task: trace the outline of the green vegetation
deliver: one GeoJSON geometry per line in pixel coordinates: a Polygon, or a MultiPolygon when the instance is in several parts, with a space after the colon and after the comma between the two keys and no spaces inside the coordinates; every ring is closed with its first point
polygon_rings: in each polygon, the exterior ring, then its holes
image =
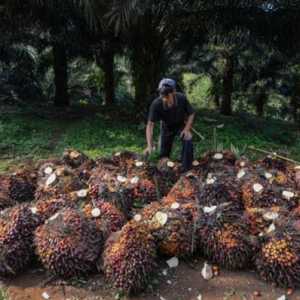
{"type": "Polygon", "coordinates": [[[7,300],[6,292],[2,289],[0,289],[0,300],[7,300]]]}
{"type": "MultiPolygon", "coordinates": [[[[8,117],[0,117],[0,138],[1,142],[0,155],[0,170],[4,171],[11,166],[26,161],[36,160],[61,155],[64,148],[73,147],[83,151],[93,158],[110,154],[125,149],[141,153],[145,145],[144,126],[131,124],[123,121],[117,121],[113,118],[99,113],[88,117],[76,120],[47,120],[36,117],[30,117],[18,115],[12,115],[8,117]]],[[[254,118],[249,115],[238,115],[226,117],[214,112],[201,110],[197,114],[195,128],[205,137],[205,141],[201,141],[195,134],[194,138],[197,157],[213,147],[214,130],[217,126],[217,142],[220,147],[229,148],[233,145],[241,150],[246,146],[253,145],[257,147],[271,151],[276,151],[296,160],[300,161],[300,144],[299,133],[295,126],[290,123],[279,121],[254,118]]],[[[179,156],[181,144],[177,141],[173,156],[174,160],[179,156]]],[[[255,153],[249,152],[246,154],[252,157],[255,153]]]]}

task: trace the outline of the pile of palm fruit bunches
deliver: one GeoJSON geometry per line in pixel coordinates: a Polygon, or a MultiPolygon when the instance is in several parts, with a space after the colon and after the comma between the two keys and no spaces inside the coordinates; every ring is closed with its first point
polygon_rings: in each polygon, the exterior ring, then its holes
{"type": "Polygon", "coordinates": [[[0,277],[14,277],[39,263],[51,276],[66,279],[93,274],[103,274],[110,286],[124,294],[135,294],[148,287],[152,274],[156,274],[160,259],[202,257],[216,269],[222,268],[232,270],[256,269],[259,276],[269,282],[285,288],[295,288],[300,286],[300,168],[270,156],[253,163],[244,157],[238,157],[230,151],[208,152],[193,163],[193,167],[188,173],[181,173],[181,164],[165,158],[155,165],[130,152],[117,153],[110,157],[93,160],[81,152],[71,149],[65,151],[61,159],[43,161],[34,166],[24,166],[12,174],[0,174],[0,277]]]}

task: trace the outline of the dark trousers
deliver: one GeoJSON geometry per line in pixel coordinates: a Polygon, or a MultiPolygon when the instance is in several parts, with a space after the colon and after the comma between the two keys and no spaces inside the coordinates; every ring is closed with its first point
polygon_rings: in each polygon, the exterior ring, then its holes
{"type": "MultiPolygon", "coordinates": [[[[173,132],[163,127],[161,127],[160,144],[160,156],[161,158],[168,157],[170,156],[174,140],[176,136],[179,136],[182,130],[178,130],[173,132]]],[[[194,154],[193,153],[193,146],[192,139],[189,140],[185,140],[181,138],[182,143],[181,160],[184,173],[192,168],[193,158],[194,154]]]]}

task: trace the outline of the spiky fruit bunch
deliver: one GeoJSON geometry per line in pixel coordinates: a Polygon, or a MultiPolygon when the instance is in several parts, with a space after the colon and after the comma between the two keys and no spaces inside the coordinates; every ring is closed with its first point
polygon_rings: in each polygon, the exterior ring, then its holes
{"type": "Polygon", "coordinates": [[[99,201],[95,201],[86,205],[83,209],[83,211],[86,217],[94,221],[98,230],[104,233],[105,240],[111,233],[119,231],[123,227],[126,222],[126,219],[123,213],[113,205],[107,202],[99,201]]]}
{"type": "Polygon", "coordinates": [[[89,161],[89,158],[83,153],[74,149],[66,149],[63,154],[63,160],[65,164],[72,168],[78,168],[85,163],[89,161]]]}
{"type": "Polygon", "coordinates": [[[174,203],[171,207],[159,205],[158,203],[152,203],[142,211],[142,217],[141,222],[146,223],[158,246],[158,249],[161,254],[169,256],[184,256],[191,255],[194,251],[194,242],[193,229],[194,222],[192,210],[181,208],[179,203],[174,203]]]}
{"type": "Polygon", "coordinates": [[[34,195],[36,187],[36,174],[34,171],[26,169],[21,169],[11,175],[4,176],[4,175],[0,177],[0,189],[1,197],[3,201],[2,207],[4,208],[10,206],[9,203],[16,202],[26,202],[34,200],[34,195]]]}
{"type": "Polygon", "coordinates": [[[85,275],[94,269],[96,261],[101,251],[103,239],[101,233],[97,231],[95,225],[84,217],[79,211],[72,209],[63,209],[47,220],[45,224],[37,228],[35,235],[36,252],[44,267],[53,274],[64,278],[68,278],[85,275]]]}
{"type": "Polygon", "coordinates": [[[300,166],[296,166],[294,169],[294,173],[293,180],[295,183],[296,188],[299,190],[300,190],[300,166]]]}
{"type": "Polygon", "coordinates": [[[156,267],[156,258],[155,243],[153,237],[149,233],[146,226],[135,222],[129,222],[119,233],[114,233],[108,241],[107,241],[103,255],[103,266],[102,268],[108,282],[121,292],[127,294],[133,294],[145,289],[156,267]]]}
{"type": "Polygon", "coordinates": [[[298,195],[296,191],[294,191],[288,187],[286,188],[279,185],[275,183],[271,183],[267,180],[261,178],[257,180],[251,180],[245,183],[242,187],[242,196],[245,207],[249,208],[254,207],[266,208],[274,206],[284,206],[290,208],[292,208],[296,206],[298,202],[298,195]]]}
{"type": "Polygon", "coordinates": [[[171,204],[175,202],[187,202],[187,201],[196,203],[197,199],[197,196],[200,191],[201,185],[201,181],[199,177],[198,176],[194,176],[193,172],[189,172],[189,173],[180,177],[180,178],[168,194],[164,199],[164,203],[169,203],[171,204]]]}
{"type": "Polygon", "coordinates": [[[160,193],[161,198],[162,197],[167,195],[174,185],[178,180],[180,176],[180,169],[181,167],[179,163],[171,161],[167,158],[163,158],[158,162],[157,167],[157,180],[160,193]]]}
{"type": "Polygon", "coordinates": [[[133,167],[135,162],[135,161],[139,159],[139,155],[135,153],[128,151],[122,151],[124,152],[119,152],[114,154],[112,158],[112,159],[115,163],[115,164],[119,166],[119,168],[127,170],[133,167]]]}
{"type": "Polygon", "coordinates": [[[272,224],[276,224],[280,223],[290,214],[288,210],[283,207],[274,206],[269,208],[246,208],[244,213],[244,217],[246,222],[250,227],[251,234],[256,235],[267,234],[269,230],[272,230],[272,224]]]}
{"type": "Polygon", "coordinates": [[[131,179],[131,183],[133,190],[133,200],[136,204],[141,205],[150,203],[157,200],[158,197],[155,183],[148,179],[140,179],[140,178],[136,176],[131,179]]]}
{"type": "Polygon", "coordinates": [[[241,157],[235,161],[235,166],[238,170],[243,169],[252,169],[253,166],[250,160],[246,157],[241,157]]]}
{"type": "Polygon", "coordinates": [[[7,176],[1,176],[0,179],[0,211],[6,208],[14,206],[17,203],[12,199],[10,197],[10,192],[9,194],[10,186],[10,178],[7,176]]]}
{"type": "Polygon", "coordinates": [[[133,207],[134,191],[129,179],[129,178],[120,175],[107,173],[103,177],[99,177],[96,168],[88,183],[89,185],[89,194],[92,200],[100,200],[112,203],[114,205],[119,209],[127,216],[129,216],[133,207]]]}
{"type": "Polygon", "coordinates": [[[229,270],[242,269],[248,266],[254,253],[254,247],[249,238],[249,229],[244,223],[241,215],[230,212],[230,210],[217,209],[213,212],[210,212],[205,214],[200,218],[197,231],[197,234],[199,238],[199,247],[205,256],[214,263],[222,266],[229,270]]]}
{"type": "Polygon", "coordinates": [[[49,174],[44,178],[40,181],[35,195],[37,200],[43,200],[64,197],[68,197],[70,193],[78,191],[86,188],[88,186],[80,180],[72,170],[68,168],[63,166],[64,167],[59,167],[55,170],[51,172],[49,168],[49,174]]]}
{"type": "Polygon", "coordinates": [[[25,269],[31,261],[34,254],[32,241],[33,233],[38,223],[38,221],[32,213],[27,205],[20,205],[5,210],[1,213],[0,220],[0,276],[14,276],[25,269]]]}
{"type": "Polygon", "coordinates": [[[232,151],[223,151],[217,152],[211,151],[204,154],[203,158],[199,161],[202,168],[210,172],[214,172],[218,170],[224,170],[224,167],[232,167],[234,166],[237,159],[234,153],[230,152],[232,151]]]}
{"type": "Polygon", "coordinates": [[[43,224],[46,220],[52,216],[60,210],[64,208],[72,206],[72,203],[69,202],[62,198],[57,198],[59,199],[40,200],[34,203],[33,202],[30,208],[33,214],[34,214],[38,217],[40,225],[41,224],[43,224]]]}
{"type": "Polygon", "coordinates": [[[240,186],[235,176],[232,175],[225,172],[219,175],[221,176],[214,176],[213,174],[209,174],[207,178],[203,181],[202,186],[198,195],[198,201],[199,205],[204,206],[212,206],[219,205],[225,203],[230,203],[232,207],[235,207],[237,211],[243,209],[242,195],[240,190],[240,186]]]}
{"type": "Polygon", "coordinates": [[[267,238],[263,244],[260,251],[257,256],[255,263],[256,268],[262,278],[267,281],[275,284],[281,287],[291,288],[300,286],[300,245],[299,234],[290,229],[288,230],[278,230],[272,235],[267,238]]]}
{"type": "Polygon", "coordinates": [[[289,165],[284,161],[272,156],[273,155],[269,155],[262,160],[258,162],[258,164],[263,166],[268,169],[274,169],[280,171],[284,172],[282,173],[287,173],[289,170],[289,165]]]}

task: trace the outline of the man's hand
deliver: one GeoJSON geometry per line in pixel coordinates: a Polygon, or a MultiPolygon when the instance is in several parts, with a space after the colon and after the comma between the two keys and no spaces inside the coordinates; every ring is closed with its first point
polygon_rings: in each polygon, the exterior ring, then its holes
{"type": "Polygon", "coordinates": [[[149,146],[144,150],[143,154],[146,156],[153,154],[151,153],[156,149],[153,147],[149,147],[149,146]]]}
{"type": "Polygon", "coordinates": [[[190,140],[192,139],[192,135],[190,131],[191,130],[185,129],[181,132],[180,137],[183,138],[185,140],[190,140]]]}

